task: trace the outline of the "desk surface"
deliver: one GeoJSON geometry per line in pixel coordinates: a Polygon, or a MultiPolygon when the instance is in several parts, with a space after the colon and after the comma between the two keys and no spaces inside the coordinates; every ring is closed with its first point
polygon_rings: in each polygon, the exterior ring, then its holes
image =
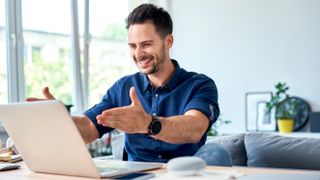
{"type": "MultiPolygon", "coordinates": [[[[42,179],[55,180],[59,179],[70,180],[89,180],[94,178],[75,177],[71,176],[54,175],[50,174],[36,173],[34,173],[27,169],[23,162],[18,163],[21,165],[20,169],[7,171],[0,171],[0,179],[20,179],[36,180],[42,179]]],[[[258,168],[238,167],[240,166],[232,167],[224,167],[212,166],[208,166],[207,168],[208,170],[227,171],[237,171],[238,173],[249,174],[263,174],[267,173],[278,174],[276,173],[282,174],[286,173],[290,174],[299,173],[297,174],[306,173],[319,173],[320,171],[304,170],[281,169],[267,168],[258,168]]],[[[155,170],[150,171],[150,172],[157,173],[162,173],[166,172],[165,165],[161,169],[155,170]]]]}

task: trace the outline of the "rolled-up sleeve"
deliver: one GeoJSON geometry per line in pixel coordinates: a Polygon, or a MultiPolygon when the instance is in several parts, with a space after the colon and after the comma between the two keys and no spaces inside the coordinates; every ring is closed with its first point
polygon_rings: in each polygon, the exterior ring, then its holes
{"type": "Polygon", "coordinates": [[[214,82],[214,81],[209,78],[208,78],[203,82],[202,82],[190,98],[190,99],[185,108],[184,112],[186,112],[189,110],[193,109],[197,110],[201,112],[208,117],[209,123],[209,125],[207,131],[211,128],[212,124],[218,119],[220,112],[220,111],[218,103],[218,93],[217,88],[214,82]]]}
{"type": "Polygon", "coordinates": [[[115,85],[111,87],[103,97],[101,102],[95,105],[91,108],[84,112],[85,117],[86,116],[93,122],[97,129],[99,133],[99,137],[102,137],[104,134],[113,130],[113,128],[106,127],[99,124],[97,124],[97,121],[96,116],[102,113],[104,110],[112,108],[116,106],[117,97],[118,97],[116,88],[117,90],[116,83],[115,85]]]}

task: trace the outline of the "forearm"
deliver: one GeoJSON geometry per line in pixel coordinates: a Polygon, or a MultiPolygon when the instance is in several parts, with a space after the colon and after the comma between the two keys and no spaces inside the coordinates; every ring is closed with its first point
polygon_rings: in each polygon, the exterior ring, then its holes
{"type": "Polygon", "coordinates": [[[95,126],[88,117],[84,116],[73,116],[72,118],[76,125],[82,137],[86,144],[90,143],[99,137],[99,134],[95,126]]]}
{"type": "Polygon", "coordinates": [[[160,120],[162,124],[162,128],[159,134],[155,135],[154,138],[170,143],[177,144],[191,143],[195,143],[199,142],[201,138],[206,131],[209,123],[208,119],[206,117],[205,119],[190,115],[183,115],[179,116],[175,116],[163,118],[159,117],[160,120]]]}

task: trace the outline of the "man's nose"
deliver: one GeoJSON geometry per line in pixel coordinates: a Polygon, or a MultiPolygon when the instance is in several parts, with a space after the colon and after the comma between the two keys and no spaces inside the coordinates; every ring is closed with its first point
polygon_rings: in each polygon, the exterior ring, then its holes
{"type": "Polygon", "coordinates": [[[139,59],[142,55],[143,57],[144,52],[142,48],[139,46],[137,47],[136,48],[134,54],[137,59],[139,59]]]}

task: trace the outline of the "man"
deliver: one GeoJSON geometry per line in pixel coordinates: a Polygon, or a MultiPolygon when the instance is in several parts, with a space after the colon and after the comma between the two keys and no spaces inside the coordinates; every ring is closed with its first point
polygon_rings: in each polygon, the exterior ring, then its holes
{"type": "MultiPolygon", "coordinates": [[[[214,81],[204,75],[192,72],[188,72],[180,67],[177,61],[170,59],[169,51],[173,43],[172,31],[173,27],[170,15],[162,9],[150,4],[143,4],[133,10],[129,15],[127,19],[128,38],[131,54],[140,72],[132,75],[126,76],[117,81],[107,92],[100,103],[85,112],[83,117],[73,117],[73,118],[85,142],[89,143],[115,128],[125,132],[125,149],[128,154],[128,160],[135,161],[166,162],[174,157],[194,155],[205,142],[207,136],[207,132],[218,117],[219,113],[217,90],[214,81]]],[[[230,157],[221,147],[214,147],[215,151],[220,153],[216,156],[222,160],[216,160],[215,165],[226,165],[220,162],[230,162],[230,157]]],[[[43,92],[47,99],[55,99],[46,87],[43,92]]],[[[29,98],[26,100],[40,100],[33,98],[29,98]]]]}

